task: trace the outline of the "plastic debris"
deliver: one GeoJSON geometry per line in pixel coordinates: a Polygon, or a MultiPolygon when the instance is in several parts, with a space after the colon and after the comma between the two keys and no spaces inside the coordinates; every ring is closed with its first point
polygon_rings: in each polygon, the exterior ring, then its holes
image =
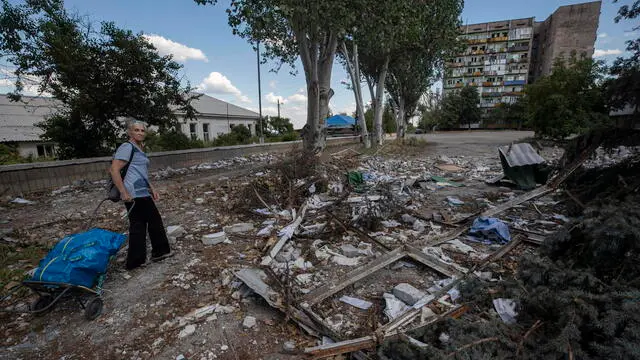
{"type": "Polygon", "coordinates": [[[516,309],[516,302],[511,299],[498,298],[493,300],[493,304],[496,311],[504,323],[508,324],[512,324],[516,323],[516,318],[517,314],[516,309]]]}
{"type": "Polygon", "coordinates": [[[511,240],[508,225],[499,219],[495,218],[479,217],[474,221],[469,233],[471,235],[468,239],[481,242],[488,244],[495,243],[495,242],[503,244],[507,243],[511,240]]]}
{"type": "Polygon", "coordinates": [[[348,304],[360,309],[365,310],[369,309],[373,304],[371,302],[364,300],[348,296],[345,295],[338,299],[341,301],[348,304]]]}

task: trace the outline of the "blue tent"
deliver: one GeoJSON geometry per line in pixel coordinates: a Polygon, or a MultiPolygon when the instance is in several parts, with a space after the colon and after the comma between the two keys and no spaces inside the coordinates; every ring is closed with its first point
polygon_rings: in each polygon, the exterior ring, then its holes
{"type": "Polygon", "coordinates": [[[351,127],[356,125],[356,121],[357,120],[352,117],[344,115],[336,115],[331,117],[326,120],[326,126],[329,127],[351,127]]]}

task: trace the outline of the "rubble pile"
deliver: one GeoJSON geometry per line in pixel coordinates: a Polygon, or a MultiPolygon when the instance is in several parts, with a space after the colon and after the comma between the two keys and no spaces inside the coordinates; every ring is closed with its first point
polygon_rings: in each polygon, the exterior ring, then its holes
{"type": "Polygon", "coordinates": [[[210,170],[236,168],[249,165],[262,164],[270,164],[278,160],[278,157],[272,154],[266,153],[259,153],[246,156],[235,157],[230,159],[224,159],[209,163],[202,163],[186,168],[182,168],[174,169],[169,167],[153,172],[149,175],[155,180],[166,179],[178,175],[192,174],[196,172],[210,170]]]}
{"type": "Polygon", "coordinates": [[[561,219],[567,224],[548,236],[537,253],[526,252],[518,254],[510,270],[498,279],[475,273],[460,284],[460,302],[467,310],[457,319],[443,318],[430,325],[409,331],[399,339],[387,340],[378,353],[382,358],[403,359],[487,358],[502,359],[577,358],[584,359],[619,358],[638,358],[640,354],[634,344],[638,342],[637,330],[640,323],[638,302],[640,287],[638,283],[640,250],[640,210],[638,192],[640,188],[637,153],[628,142],[611,143],[609,136],[603,141],[590,143],[584,139],[594,139],[594,134],[575,140],[588,146],[581,149],[583,156],[566,155],[583,163],[565,183],[567,194],[563,201],[579,203],[578,210],[574,209],[575,218],[561,219]],[[606,158],[602,149],[613,148],[618,157],[606,158]],[[594,152],[588,155],[588,147],[594,152]]]}
{"type": "MultiPolygon", "coordinates": [[[[414,347],[449,355],[475,336],[485,322],[504,328],[520,325],[521,301],[508,286],[516,277],[521,257],[535,255],[545,238],[574,223],[566,214],[569,202],[557,186],[542,185],[531,191],[522,191],[513,184],[489,184],[504,172],[496,149],[494,158],[437,155],[417,157],[364,155],[351,150],[331,154],[324,160],[293,151],[277,162],[269,156],[261,156],[156,173],[159,179],[179,174],[191,175],[200,170],[264,161],[267,165],[240,175],[209,182],[190,182],[171,184],[162,192],[160,205],[171,244],[178,255],[161,263],[165,273],[144,275],[116,273],[115,277],[136,292],[134,281],[145,282],[146,289],[163,298],[143,305],[115,310],[104,332],[130,322],[150,324],[145,328],[146,352],[154,357],[177,357],[163,352],[168,343],[185,344],[183,357],[209,359],[259,351],[265,344],[247,340],[242,349],[234,348],[228,339],[192,357],[196,339],[226,328],[248,335],[274,331],[291,332],[285,323],[265,318],[250,310],[255,302],[269,310],[276,309],[288,321],[308,333],[276,345],[286,353],[330,356],[361,351],[372,357],[382,342],[381,354],[392,359],[406,351],[412,359],[414,347]],[[467,327],[450,328],[459,323],[467,327]]],[[[106,207],[96,220],[96,226],[123,229],[122,208],[106,207]]],[[[133,341],[122,341],[117,356],[150,357],[137,351],[133,341]]],[[[44,233],[44,226],[26,232],[18,229],[18,240],[44,233]]],[[[562,153],[556,149],[548,150],[545,160],[553,164],[562,153]]],[[[64,192],[55,197],[81,197],[82,193],[64,192]]],[[[512,342],[487,340],[480,345],[498,342],[510,349],[512,342]]],[[[58,232],[68,231],[63,222],[58,222],[58,232]]],[[[26,208],[29,204],[11,204],[26,208]]]]}

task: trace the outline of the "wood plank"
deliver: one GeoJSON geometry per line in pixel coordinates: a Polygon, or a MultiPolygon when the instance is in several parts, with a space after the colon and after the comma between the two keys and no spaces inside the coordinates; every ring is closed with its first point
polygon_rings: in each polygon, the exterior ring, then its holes
{"type": "Polygon", "coordinates": [[[409,245],[405,246],[408,256],[430,268],[446,276],[451,277],[460,277],[462,273],[450,265],[428,256],[418,249],[409,245]]]}
{"type": "Polygon", "coordinates": [[[305,348],[304,353],[313,356],[314,359],[318,359],[342,354],[375,347],[376,343],[374,336],[367,336],[359,338],[313,347],[305,348]]]}
{"type": "Polygon", "coordinates": [[[388,265],[402,258],[407,255],[406,251],[402,247],[383,255],[373,261],[342,276],[337,280],[320,287],[305,295],[302,300],[302,303],[306,303],[311,306],[320,302],[345,288],[346,287],[366,277],[388,265]]]}

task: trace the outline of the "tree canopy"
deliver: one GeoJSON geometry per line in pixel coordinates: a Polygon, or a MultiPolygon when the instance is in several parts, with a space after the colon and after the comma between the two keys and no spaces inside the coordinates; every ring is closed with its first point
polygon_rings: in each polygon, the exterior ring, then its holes
{"type": "Polygon", "coordinates": [[[574,55],[567,59],[561,57],[557,58],[551,74],[538,80],[533,84],[527,86],[525,90],[527,98],[527,109],[530,125],[535,131],[537,136],[561,139],[575,133],[582,133],[587,130],[607,123],[608,119],[608,110],[606,104],[606,98],[601,86],[605,72],[603,63],[589,58],[579,58],[574,55]]]}
{"type": "Polygon", "coordinates": [[[63,0],[30,0],[18,5],[13,5],[6,0],[1,0],[0,27],[0,50],[7,62],[14,66],[15,90],[11,95],[13,100],[20,101],[26,78],[38,79],[40,92],[50,94],[62,104],[61,110],[49,117],[40,125],[44,131],[43,139],[54,141],[58,144],[58,157],[65,158],[100,156],[109,154],[120,139],[124,125],[122,118],[133,118],[164,128],[174,127],[177,119],[176,112],[183,113],[187,118],[195,115],[189,101],[194,98],[189,85],[181,83],[179,73],[181,66],[168,56],[160,56],[154,47],[141,35],[116,27],[113,23],[103,22],[98,29],[65,11],[63,0]]]}

